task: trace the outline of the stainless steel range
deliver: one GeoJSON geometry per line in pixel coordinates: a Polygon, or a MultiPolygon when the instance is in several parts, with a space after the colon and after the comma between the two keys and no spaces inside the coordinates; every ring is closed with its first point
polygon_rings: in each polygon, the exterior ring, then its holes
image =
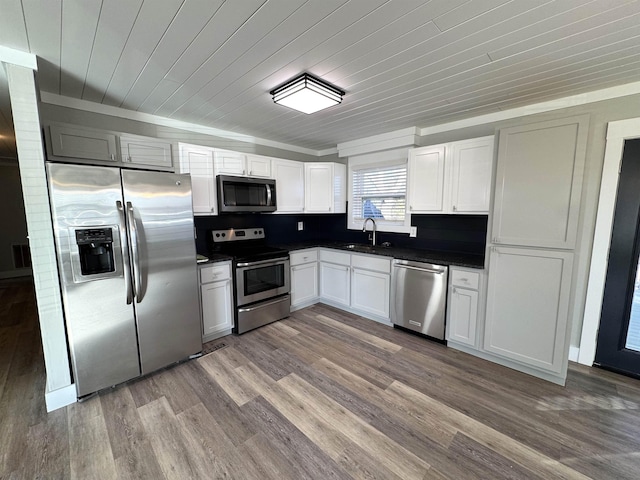
{"type": "Polygon", "coordinates": [[[232,229],[210,231],[215,251],[233,256],[235,271],[234,293],[236,310],[234,333],[240,334],[289,316],[290,310],[290,276],[288,251],[272,247],[266,246],[263,228],[251,228],[249,229],[232,229]]]}

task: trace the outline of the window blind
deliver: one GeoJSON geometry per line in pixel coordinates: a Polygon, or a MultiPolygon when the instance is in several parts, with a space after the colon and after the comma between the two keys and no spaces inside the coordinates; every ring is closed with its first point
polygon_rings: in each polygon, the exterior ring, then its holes
{"type": "Polygon", "coordinates": [[[405,164],[401,165],[382,166],[357,169],[353,169],[352,180],[352,200],[353,204],[351,212],[353,222],[363,221],[368,217],[374,218],[376,222],[391,225],[403,225],[405,221],[406,209],[407,168],[405,164]]]}

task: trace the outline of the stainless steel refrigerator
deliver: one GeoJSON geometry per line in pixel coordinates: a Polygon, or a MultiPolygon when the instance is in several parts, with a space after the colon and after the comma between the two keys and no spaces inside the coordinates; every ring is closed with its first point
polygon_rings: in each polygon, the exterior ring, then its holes
{"type": "Polygon", "coordinates": [[[47,170],[66,325],[75,383],[79,397],[151,372],[200,352],[202,350],[190,178],[170,173],[119,169],[119,168],[48,163],[47,170]]]}

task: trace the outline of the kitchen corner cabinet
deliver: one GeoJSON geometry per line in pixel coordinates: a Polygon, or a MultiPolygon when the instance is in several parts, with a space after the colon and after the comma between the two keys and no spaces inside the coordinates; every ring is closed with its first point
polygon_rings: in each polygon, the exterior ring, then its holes
{"type": "Polygon", "coordinates": [[[317,249],[309,249],[290,253],[291,285],[291,311],[313,304],[318,300],[318,253],[317,249]]]}
{"type": "Polygon", "coordinates": [[[320,267],[319,277],[320,285],[320,289],[319,293],[321,298],[328,301],[333,304],[349,307],[350,303],[350,261],[351,263],[350,254],[329,250],[321,249],[319,253],[320,267]]]}
{"type": "Polygon", "coordinates": [[[490,249],[489,272],[486,318],[483,345],[484,350],[534,368],[560,375],[567,359],[564,353],[569,320],[569,303],[571,283],[573,253],[560,251],[530,249],[494,246],[490,249]]]}
{"type": "Polygon", "coordinates": [[[161,167],[165,169],[169,169],[173,168],[171,143],[158,139],[147,137],[128,135],[120,135],[120,146],[122,161],[133,164],[157,167],[161,167]]]}
{"type": "Polygon", "coordinates": [[[465,214],[488,213],[489,208],[494,144],[494,136],[473,139],[412,149],[409,151],[408,170],[409,187],[408,196],[408,206],[410,214],[465,214]]]}
{"type": "Polygon", "coordinates": [[[480,292],[484,282],[482,272],[456,267],[449,267],[449,278],[450,282],[447,315],[447,341],[459,343],[473,347],[478,347],[477,332],[479,321],[480,303],[480,292]]]}
{"type": "Polygon", "coordinates": [[[216,186],[213,165],[213,153],[211,149],[190,145],[181,144],[179,152],[179,173],[190,174],[192,186],[192,198],[193,210],[195,215],[216,215],[217,211],[216,186]]]}
{"type": "Polygon", "coordinates": [[[203,343],[207,342],[231,333],[233,326],[233,301],[231,267],[231,262],[222,262],[211,265],[201,266],[199,270],[200,275],[201,305],[203,332],[203,343]]]}
{"type": "Polygon", "coordinates": [[[503,129],[500,131],[496,177],[496,187],[493,212],[491,243],[496,244],[571,249],[575,247],[579,214],[588,127],[588,116],[580,116],[503,129]]]}
{"type": "Polygon", "coordinates": [[[304,162],[279,159],[272,159],[271,171],[276,182],[277,213],[302,213],[304,210],[304,194],[305,190],[304,181],[304,162]]]}
{"type": "Polygon", "coordinates": [[[305,213],[346,213],[346,166],[342,164],[327,162],[308,162],[304,164],[305,176],[305,189],[304,193],[305,197],[305,205],[304,209],[305,213]]]}
{"type": "Polygon", "coordinates": [[[350,294],[351,300],[350,304],[353,309],[367,313],[388,321],[390,317],[390,299],[391,267],[391,259],[386,257],[378,257],[352,254],[351,259],[351,283],[350,294]]]}

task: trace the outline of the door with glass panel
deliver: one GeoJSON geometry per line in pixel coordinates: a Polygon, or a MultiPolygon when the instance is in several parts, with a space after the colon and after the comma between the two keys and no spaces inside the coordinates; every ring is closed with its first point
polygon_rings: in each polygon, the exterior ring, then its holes
{"type": "Polygon", "coordinates": [[[601,317],[596,350],[595,365],[640,378],[640,270],[639,265],[640,243],[640,139],[625,141],[618,188],[601,317]]]}

